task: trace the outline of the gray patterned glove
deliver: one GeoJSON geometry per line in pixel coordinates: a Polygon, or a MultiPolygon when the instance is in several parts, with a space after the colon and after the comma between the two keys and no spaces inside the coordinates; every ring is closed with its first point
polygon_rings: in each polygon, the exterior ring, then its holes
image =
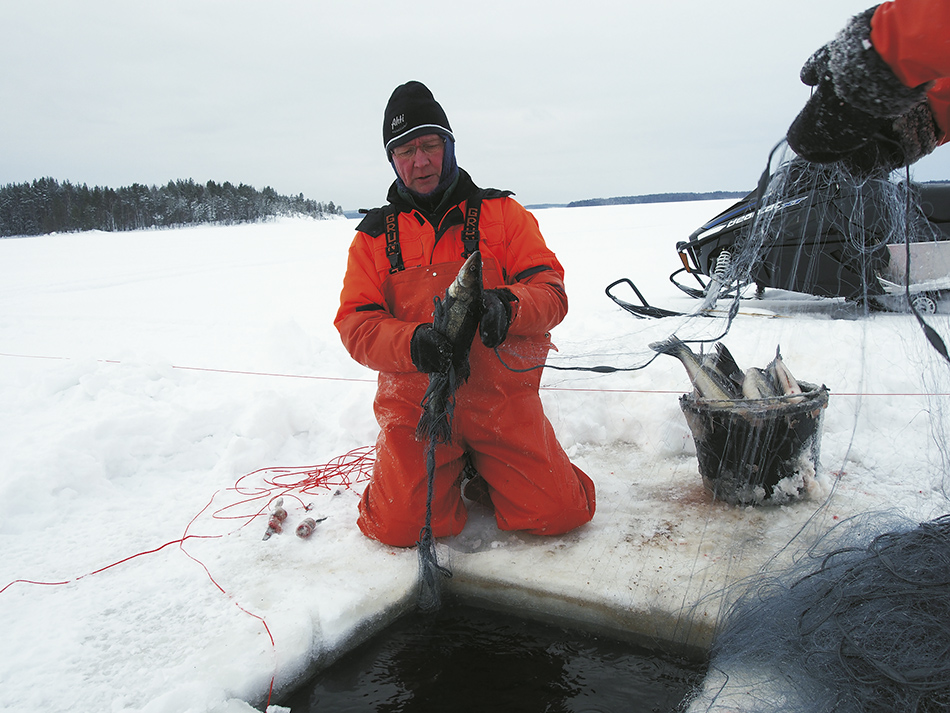
{"type": "Polygon", "coordinates": [[[877,7],[873,7],[851,19],[835,39],[815,52],[803,66],[800,75],[802,82],[817,88],[788,130],[787,139],[793,150],[807,160],[819,163],[842,161],[854,171],[868,173],[878,170],[888,171],[916,161],[936,148],[938,131],[927,101],[928,84],[912,88],[905,86],[870,44],[871,19],[877,7]]]}

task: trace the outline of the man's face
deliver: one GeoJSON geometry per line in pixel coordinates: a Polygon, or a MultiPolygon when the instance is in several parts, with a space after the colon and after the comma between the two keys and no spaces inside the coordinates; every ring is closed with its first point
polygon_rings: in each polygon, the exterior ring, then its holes
{"type": "Polygon", "coordinates": [[[394,149],[392,153],[394,165],[399,176],[407,188],[420,195],[431,194],[439,184],[445,147],[443,137],[437,134],[427,134],[416,138],[394,149]]]}

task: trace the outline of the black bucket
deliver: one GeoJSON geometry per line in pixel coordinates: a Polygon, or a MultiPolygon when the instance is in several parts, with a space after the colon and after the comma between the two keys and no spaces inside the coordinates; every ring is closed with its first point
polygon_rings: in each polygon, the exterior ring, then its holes
{"type": "Polygon", "coordinates": [[[705,486],[715,498],[734,504],[779,504],[800,498],[814,479],[818,468],[822,413],[828,402],[828,389],[799,381],[803,394],[761,399],[724,401],[699,399],[693,394],[682,395],[680,404],[695,441],[700,472],[705,486]]]}

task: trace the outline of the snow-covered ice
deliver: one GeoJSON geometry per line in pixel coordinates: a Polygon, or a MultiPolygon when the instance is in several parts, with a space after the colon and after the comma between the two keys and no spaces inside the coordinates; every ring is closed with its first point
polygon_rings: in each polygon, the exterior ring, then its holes
{"type": "MultiPolygon", "coordinates": [[[[283,220],[265,224],[109,234],[89,233],[0,240],[0,612],[0,710],[240,713],[263,708],[273,679],[276,692],[413,605],[417,582],[417,554],[364,539],[354,524],[360,483],[355,465],[304,493],[290,486],[317,482],[306,466],[326,465],[375,442],[374,374],[349,359],[332,324],[355,220],[283,220]],[[280,492],[290,513],[284,533],[263,541],[268,500],[280,492]],[[310,504],[313,517],[327,517],[306,541],[292,534],[310,504]]],[[[784,359],[798,379],[829,386],[817,490],[811,498],[778,507],[736,507],[711,500],[698,475],[694,446],[677,398],[690,387],[681,364],[662,355],[643,370],[608,374],[545,370],[543,401],[563,445],[598,487],[595,520],[571,534],[547,539],[497,531],[489,515],[474,507],[467,531],[437,547],[457,591],[493,602],[696,647],[707,646],[731,584],[803,549],[831,525],[855,513],[888,508],[922,521],[947,512],[941,454],[947,376],[909,314],[871,314],[837,301],[770,291],[763,302],[746,301],[725,341],[741,365],[766,365],[780,343],[784,359]]],[[[538,210],[543,233],[566,268],[571,312],[553,334],[552,364],[638,366],[654,356],[646,346],[671,334],[715,336],[722,320],[637,320],[606,299],[605,285],[630,276],[653,304],[685,311],[698,306],[666,280],[678,263],[673,245],[731,202],[704,202],[538,210]]],[[[930,318],[939,333],[950,334],[945,315],[930,318]]]]}

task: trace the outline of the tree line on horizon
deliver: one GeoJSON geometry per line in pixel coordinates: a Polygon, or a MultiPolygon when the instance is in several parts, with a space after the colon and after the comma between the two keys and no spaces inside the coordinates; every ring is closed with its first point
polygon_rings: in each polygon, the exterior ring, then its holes
{"type": "Polygon", "coordinates": [[[568,203],[567,207],[585,207],[666,202],[678,202],[740,198],[745,197],[748,192],[720,191],[700,192],[686,192],[647,194],[632,196],[626,196],[580,200],[568,203]]]}
{"type": "Polygon", "coordinates": [[[318,218],[343,215],[342,210],[332,202],[324,203],[304,198],[302,193],[297,196],[281,196],[270,186],[260,190],[242,183],[236,186],[230,183],[196,183],[193,179],[172,181],[160,187],[137,184],[117,189],[58,181],[52,178],[41,178],[28,183],[9,184],[0,188],[0,237],[41,235],[57,232],[77,232],[90,230],[123,231],[150,228],[165,228],[207,223],[227,224],[256,222],[279,216],[303,215],[318,218]]]}

